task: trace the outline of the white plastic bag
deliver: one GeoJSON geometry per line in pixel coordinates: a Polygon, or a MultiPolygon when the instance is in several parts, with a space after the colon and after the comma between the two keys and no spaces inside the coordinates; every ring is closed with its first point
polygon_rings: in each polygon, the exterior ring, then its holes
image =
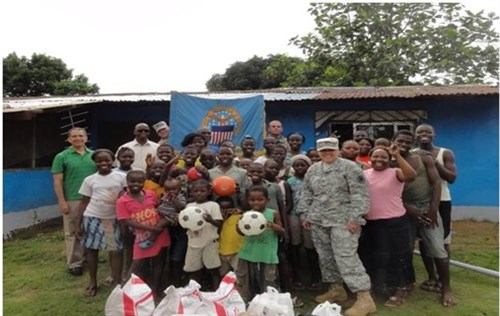
{"type": "Polygon", "coordinates": [[[249,304],[247,312],[252,315],[257,316],[265,315],[284,316],[294,316],[293,302],[290,293],[279,293],[275,288],[271,287],[267,287],[267,291],[262,294],[256,295],[249,304]]]}
{"type": "Polygon", "coordinates": [[[202,296],[206,299],[213,302],[217,302],[221,304],[227,311],[227,316],[236,316],[241,313],[246,311],[245,303],[241,296],[237,290],[235,285],[236,281],[236,276],[234,272],[228,272],[223,278],[218,288],[215,292],[201,292],[202,296]]]}
{"type": "MultiPolygon", "coordinates": [[[[154,311],[153,316],[167,316],[180,314],[185,315],[223,316],[235,315],[237,314],[229,314],[227,309],[218,301],[212,301],[207,298],[207,293],[199,291],[200,286],[195,280],[190,280],[189,284],[185,287],[181,288],[176,288],[173,286],[168,287],[165,291],[166,295],[154,311]]],[[[209,298],[211,296],[215,297],[215,293],[208,293],[209,298]]]]}
{"type": "Polygon", "coordinates": [[[123,287],[117,285],[110,294],[105,305],[105,316],[152,316],[155,308],[152,291],[146,283],[133,273],[131,277],[123,287]]]}
{"type": "Polygon", "coordinates": [[[334,303],[333,304],[327,301],[326,302],[318,305],[314,309],[311,314],[314,316],[341,316],[341,306],[338,305],[334,303]]]}

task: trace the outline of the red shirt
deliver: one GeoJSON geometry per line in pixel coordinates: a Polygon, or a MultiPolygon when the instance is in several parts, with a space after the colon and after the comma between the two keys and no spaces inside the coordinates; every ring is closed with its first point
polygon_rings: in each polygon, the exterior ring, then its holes
{"type": "MultiPolygon", "coordinates": [[[[130,219],[141,224],[151,226],[155,226],[161,218],[156,209],[159,202],[158,198],[154,192],[149,190],[144,190],[144,199],[142,203],[130,197],[127,191],[117,200],[116,207],[117,220],[125,220],[130,219]]],[[[135,229],[134,232],[136,236],[134,244],[133,255],[133,260],[153,257],[157,255],[162,248],[170,246],[170,237],[166,227],[157,237],[152,247],[145,249],[139,247],[140,242],[149,238],[150,232],[139,229],[135,229]]]]}

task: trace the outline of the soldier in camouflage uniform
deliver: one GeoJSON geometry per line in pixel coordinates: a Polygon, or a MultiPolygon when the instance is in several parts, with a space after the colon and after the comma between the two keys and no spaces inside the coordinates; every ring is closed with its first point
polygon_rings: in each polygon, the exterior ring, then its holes
{"type": "Polygon", "coordinates": [[[301,198],[297,210],[304,229],[311,229],[313,241],[319,256],[323,281],[331,284],[328,292],[315,298],[316,302],[321,303],[326,301],[335,302],[347,301],[348,297],[343,286],[344,281],[352,292],[357,294],[357,302],[344,314],[348,316],[357,315],[365,315],[376,311],[376,307],[370,294],[370,280],[357,254],[358,241],[361,227],[365,222],[364,215],[369,211],[369,199],[366,180],[361,169],[353,162],[338,157],[339,151],[338,140],[334,138],[325,138],[317,140],[317,149],[322,161],[312,165],[305,176],[301,198]]]}

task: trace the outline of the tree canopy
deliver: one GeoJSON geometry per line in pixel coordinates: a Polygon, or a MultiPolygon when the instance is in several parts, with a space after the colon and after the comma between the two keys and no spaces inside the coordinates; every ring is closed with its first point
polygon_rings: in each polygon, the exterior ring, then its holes
{"type": "MultiPolygon", "coordinates": [[[[316,24],[314,31],[302,36],[295,36],[289,42],[300,48],[306,57],[305,59],[272,54],[262,72],[238,72],[240,77],[250,81],[257,76],[270,87],[325,86],[379,86],[469,84],[498,84],[499,36],[492,23],[499,18],[495,14],[482,11],[475,13],[465,8],[462,4],[454,3],[312,3],[309,10],[316,24]]],[[[229,90],[234,88],[225,81],[236,62],[228,68],[224,74],[217,74],[218,84],[215,90],[229,90]]],[[[250,86],[238,89],[256,89],[250,86]]],[[[214,88],[207,83],[207,89],[214,88]]]]}
{"type": "Polygon", "coordinates": [[[12,53],[3,59],[3,96],[32,96],[55,95],[77,95],[94,94],[99,92],[99,87],[95,84],[90,84],[87,77],[82,74],[77,75],[73,77],[73,70],[68,68],[64,62],[60,59],[42,54],[35,54],[29,59],[24,56],[18,57],[16,53],[12,53]]]}

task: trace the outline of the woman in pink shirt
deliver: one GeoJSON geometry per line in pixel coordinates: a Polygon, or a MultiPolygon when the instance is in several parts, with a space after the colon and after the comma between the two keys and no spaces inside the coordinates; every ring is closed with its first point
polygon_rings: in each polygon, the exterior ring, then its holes
{"type": "Polygon", "coordinates": [[[375,147],[369,152],[372,168],[363,171],[368,183],[368,188],[370,196],[370,209],[366,217],[367,223],[363,229],[367,243],[367,249],[369,254],[365,263],[367,271],[371,278],[373,289],[381,294],[388,295],[389,291],[393,293],[383,305],[391,307],[403,305],[407,292],[407,287],[414,283],[414,272],[412,264],[412,248],[410,244],[410,225],[402,200],[403,183],[411,181],[417,176],[415,171],[400,154],[397,146],[393,145],[389,149],[382,147],[375,147]],[[390,168],[391,155],[395,158],[400,168],[390,168]]]}

